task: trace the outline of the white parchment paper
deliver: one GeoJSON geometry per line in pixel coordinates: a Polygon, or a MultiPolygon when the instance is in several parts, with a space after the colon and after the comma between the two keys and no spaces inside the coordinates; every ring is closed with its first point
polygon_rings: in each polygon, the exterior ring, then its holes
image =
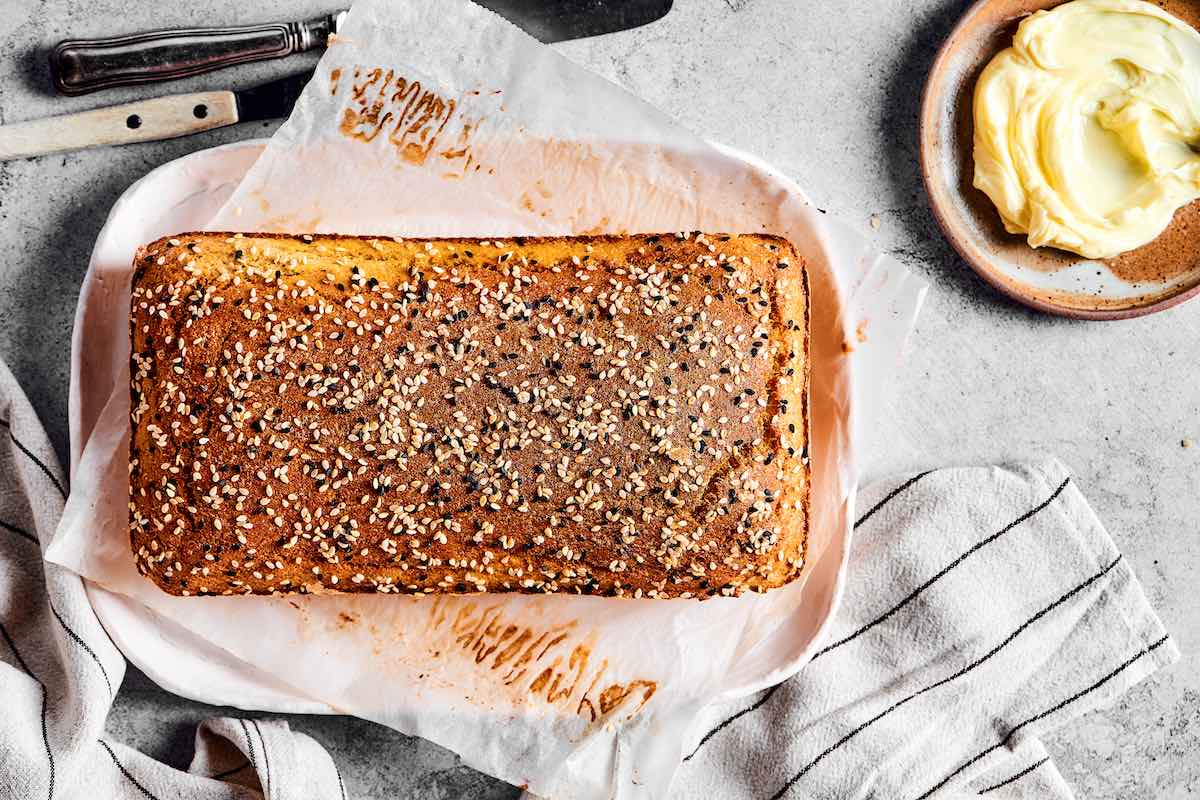
{"type": "Polygon", "coordinates": [[[128,298],[128,265],[139,239],[112,238],[81,303],[72,399],[73,477],[68,510],[47,556],[295,692],[296,696],[431,739],[460,753],[468,764],[548,797],[654,797],[665,793],[700,707],[718,697],[743,694],[785,678],[802,666],[836,596],[836,578],[853,514],[854,445],[865,440],[925,290],[904,269],[813,209],[794,185],[760,165],[705,143],[624,91],[555,54],[483,9],[464,1],[433,4],[364,0],[355,6],[289,121],[278,132],[208,228],[419,236],[481,236],[694,230],[778,233],[790,237],[807,260],[813,292],[813,520],[810,579],[762,596],[706,601],[629,601],[563,596],[199,598],[170,597],[136,574],[127,545],[128,344],[124,329],[128,298]]]}

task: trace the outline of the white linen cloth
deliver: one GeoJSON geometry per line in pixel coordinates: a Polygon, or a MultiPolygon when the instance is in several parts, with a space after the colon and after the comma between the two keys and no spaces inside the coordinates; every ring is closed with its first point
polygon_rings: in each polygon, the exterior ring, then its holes
{"type": "MultiPolygon", "coordinates": [[[[864,491],[843,605],[825,647],[800,675],[754,698],[705,711],[695,726],[693,750],[676,775],[674,798],[877,798],[905,800],[987,794],[993,798],[1070,798],[1071,793],[1036,737],[1114,698],[1178,654],[1126,564],[1059,462],[1011,468],[947,469],[881,484],[864,491]]],[[[104,723],[126,666],[89,606],[80,577],[40,558],[62,511],[67,488],[44,431],[6,366],[0,361],[0,774],[0,798],[57,798],[346,800],[345,785],[332,760],[316,742],[281,722],[218,717],[197,728],[195,757],[185,773],[104,737],[104,723]]]]}
{"type": "Polygon", "coordinates": [[[1106,705],[1157,668],[1178,658],[1178,650],[1148,603],[1132,571],[1062,465],[1053,461],[1010,467],[947,469],[879,483],[861,492],[845,592],[826,644],[797,676],[751,699],[707,711],[695,729],[693,745],[672,786],[674,798],[868,798],[916,800],[986,795],[994,799],[1058,800],[1074,797],[1037,738],[1086,712],[1106,705]]]}

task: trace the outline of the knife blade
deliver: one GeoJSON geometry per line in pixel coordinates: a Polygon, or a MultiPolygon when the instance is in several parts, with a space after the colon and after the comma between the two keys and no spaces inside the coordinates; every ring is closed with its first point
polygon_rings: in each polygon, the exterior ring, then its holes
{"type": "Polygon", "coordinates": [[[50,63],[54,86],[63,94],[79,95],[107,88],[173,80],[243,63],[276,58],[325,46],[330,36],[338,32],[347,13],[343,10],[305,21],[227,27],[160,30],[99,39],[78,39],[59,42],[50,53],[50,63]]]}
{"type": "Polygon", "coordinates": [[[546,44],[618,32],[638,27],[655,21],[666,15],[672,7],[672,0],[477,0],[479,4],[495,12],[546,44]]]}
{"type": "Polygon", "coordinates": [[[313,73],[312,69],[250,88],[236,91],[225,90],[168,95],[147,100],[99,108],[84,112],[0,126],[0,161],[103,146],[168,139],[243,122],[287,117],[313,73]]]}
{"type": "MultiPolygon", "coordinates": [[[[159,30],[100,39],[78,39],[62,41],[49,54],[54,86],[63,94],[78,95],[112,87],[166,81],[201,74],[237,64],[281,57],[326,45],[330,36],[340,32],[347,11],[342,10],[306,21],[229,27],[159,30]]],[[[481,4],[504,17],[543,42],[549,43],[604,34],[635,28],[663,17],[671,9],[673,0],[480,0],[481,4]]]]}

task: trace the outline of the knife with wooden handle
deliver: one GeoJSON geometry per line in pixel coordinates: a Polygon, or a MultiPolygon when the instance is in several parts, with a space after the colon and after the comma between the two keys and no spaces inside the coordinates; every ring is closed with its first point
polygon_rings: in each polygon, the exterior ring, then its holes
{"type": "Polygon", "coordinates": [[[72,114],[0,126],[0,161],[102,146],[167,139],[247,121],[273,119],[288,116],[301,92],[314,73],[310,70],[254,87],[236,91],[225,90],[171,95],[72,114]]]}

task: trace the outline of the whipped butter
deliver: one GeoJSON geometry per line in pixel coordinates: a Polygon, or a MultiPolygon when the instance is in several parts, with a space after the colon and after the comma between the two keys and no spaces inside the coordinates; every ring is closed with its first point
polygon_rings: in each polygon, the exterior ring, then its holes
{"type": "Polygon", "coordinates": [[[1168,226],[1176,209],[1200,197],[1200,33],[1159,8],[1141,0],[1074,0],[1051,10],[1034,13],[1020,24],[1012,46],[998,54],[981,74],[974,95],[974,185],[990,196],[1009,232],[1026,234],[1031,247],[1054,246],[1091,258],[1109,258],[1151,242],[1168,226]]]}

